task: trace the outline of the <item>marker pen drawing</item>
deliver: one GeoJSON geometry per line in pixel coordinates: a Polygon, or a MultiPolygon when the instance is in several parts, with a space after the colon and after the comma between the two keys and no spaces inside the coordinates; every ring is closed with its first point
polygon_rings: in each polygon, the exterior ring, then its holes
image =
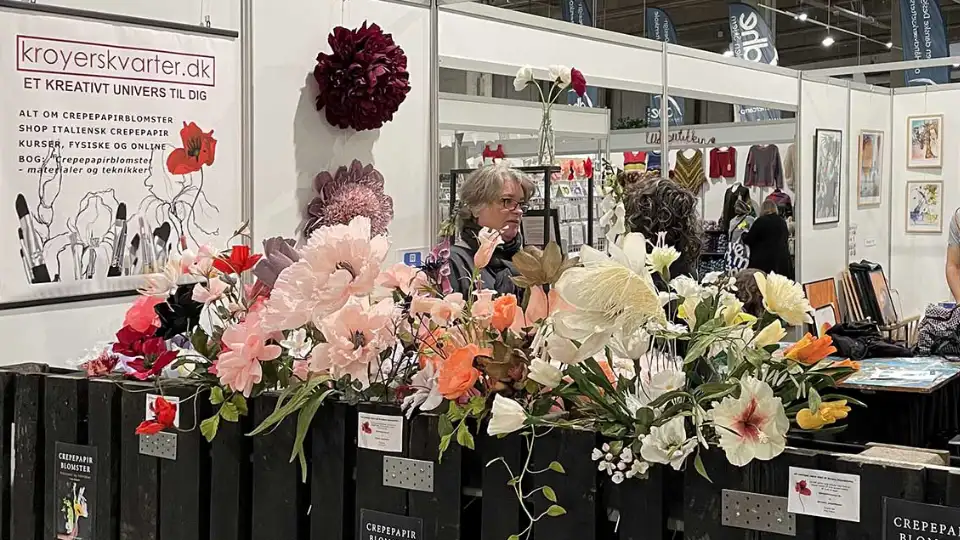
{"type": "Polygon", "coordinates": [[[35,230],[33,219],[29,212],[26,200],[23,194],[18,194],[15,205],[21,228],[24,234],[24,239],[25,253],[28,258],[30,268],[31,268],[32,283],[46,283],[51,281],[48,269],[45,263],[43,253],[43,248],[40,239],[35,230]]]}
{"type": "Polygon", "coordinates": [[[122,272],[127,232],[127,227],[126,223],[127,215],[127,211],[126,204],[121,202],[118,206],[116,213],[113,229],[114,233],[114,247],[111,259],[111,263],[108,269],[107,276],[112,277],[121,276],[122,272]]]}
{"type": "Polygon", "coordinates": [[[21,247],[20,252],[20,256],[28,283],[32,280],[32,278],[29,265],[23,249],[21,247]]]}
{"type": "Polygon", "coordinates": [[[140,216],[139,221],[139,230],[141,255],[140,260],[142,267],[141,273],[146,274],[156,273],[158,270],[156,263],[156,256],[152,240],[152,236],[149,232],[149,228],[144,219],[140,216]]]}
{"type": "Polygon", "coordinates": [[[70,248],[74,271],[74,279],[77,280],[83,279],[82,270],[82,254],[79,233],[69,233],[70,248]]]}
{"type": "Polygon", "coordinates": [[[154,248],[157,258],[158,271],[166,264],[169,250],[167,246],[171,231],[171,226],[169,222],[165,222],[159,227],[154,229],[153,234],[154,248]]]}
{"type": "Polygon", "coordinates": [[[139,274],[138,269],[139,255],[140,235],[138,233],[133,236],[129,249],[129,254],[127,258],[128,265],[126,269],[126,275],[134,275],[139,274]]]}

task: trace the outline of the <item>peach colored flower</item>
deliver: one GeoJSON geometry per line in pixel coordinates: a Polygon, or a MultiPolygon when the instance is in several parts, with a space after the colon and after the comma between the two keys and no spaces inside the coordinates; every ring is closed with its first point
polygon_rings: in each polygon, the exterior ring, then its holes
{"type": "Polygon", "coordinates": [[[193,287],[192,299],[195,301],[208,304],[222,298],[229,286],[219,278],[210,278],[205,287],[202,283],[198,283],[193,287]]]}
{"type": "Polygon", "coordinates": [[[471,310],[471,315],[480,322],[481,325],[487,326],[494,315],[494,306],[493,297],[497,292],[493,290],[486,289],[474,292],[476,299],[472,305],[471,310]]]}
{"type": "Polygon", "coordinates": [[[139,296],[128,309],[123,322],[123,326],[129,326],[138,332],[142,333],[152,326],[158,327],[160,323],[159,318],[154,309],[156,305],[165,302],[164,298],[156,296],[139,296]]]}
{"type": "Polygon", "coordinates": [[[217,255],[217,251],[211,246],[207,245],[199,246],[199,248],[195,254],[192,250],[186,250],[181,254],[180,263],[180,269],[182,274],[189,274],[206,277],[210,277],[217,273],[213,266],[213,262],[217,255]]]}
{"type": "Polygon", "coordinates": [[[261,362],[275,359],[281,355],[281,347],[275,344],[265,344],[269,336],[263,327],[259,314],[249,314],[243,321],[228,327],[223,333],[222,340],[224,349],[218,357],[217,370],[221,384],[225,385],[247,397],[251,394],[254,385],[260,382],[262,377],[261,362]]]}
{"type": "Polygon", "coordinates": [[[417,276],[422,273],[419,269],[402,263],[396,263],[380,274],[377,279],[377,285],[393,290],[398,289],[405,295],[409,294],[414,291],[413,286],[416,281],[417,276]]]}
{"type": "Polygon", "coordinates": [[[494,328],[501,332],[513,325],[518,312],[517,298],[512,294],[508,294],[497,298],[494,302],[494,312],[491,323],[494,328]]]}
{"type": "Polygon", "coordinates": [[[474,264],[477,270],[484,268],[488,265],[492,257],[494,251],[503,241],[500,232],[496,230],[483,227],[477,236],[479,243],[479,247],[474,256],[474,264]]]}
{"type": "Polygon", "coordinates": [[[412,297],[410,307],[410,312],[415,315],[425,314],[429,314],[432,310],[435,304],[439,303],[440,299],[422,295],[416,295],[412,297]]]}
{"type": "Polygon", "coordinates": [[[449,357],[442,361],[438,380],[438,388],[440,392],[447,399],[454,400],[468,393],[474,386],[479,379],[480,373],[474,365],[475,356],[482,355],[487,356],[491,354],[490,349],[481,349],[475,344],[469,344],[455,350],[449,357]]]}
{"type": "Polygon", "coordinates": [[[293,363],[293,375],[302,381],[307,381],[310,376],[309,366],[309,362],[305,360],[295,360],[293,363]]]}
{"type": "Polygon", "coordinates": [[[386,236],[371,237],[370,219],[360,216],[351,220],[350,224],[322,227],[314,232],[300,254],[302,258],[281,272],[268,300],[264,321],[271,330],[285,330],[297,328],[311,321],[318,326],[321,319],[343,307],[352,296],[366,295],[373,290],[383,260],[389,248],[389,242],[386,236]]]}
{"type": "Polygon", "coordinates": [[[392,299],[385,299],[367,308],[359,299],[351,298],[343,308],[323,318],[318,326],[327,342],[315,346],[309,358],[311,372],[327,372],[338,379],[350,374],[352,380],[360,381],[364,387],[369,386],[371,370],[379,370],[380,354],[395,344],[394,327],[393,321],[396,307],[392,299]]]}
{"type": "Polygon", "coordinates": [[[433,322],[439,326],[447,326],[461,315],[465,306],[465,302],[461,293],[450,293],[441,300],[433,304],[431,308],[430,313],[433,322]]]}

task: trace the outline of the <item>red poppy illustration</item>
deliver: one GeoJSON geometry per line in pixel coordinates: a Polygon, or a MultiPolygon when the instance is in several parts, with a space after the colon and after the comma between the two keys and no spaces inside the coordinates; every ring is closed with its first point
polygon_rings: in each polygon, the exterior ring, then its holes
{"type": "Polygon", "coordinates": [[[177,410],[177,405],[168,401],[162,397],[157,397],[150,409],[154,414],[154,419],[143,421],[136,429],[136,435],[152,435],[158,433],[164,429],[173,427],[177,410]]]}
{"type": "Polygon", "coordinates": [[[249,246],[243,245],[236,245],[231,248],[229,256],[221,255],[213,260],[213,264],[216,269],[226,274],[240,274],[254,267],[263,255],[259,254],[251,254],[251,250],[249,246]]]}
{"type": "Polygon", "coordinates": [[[806,480],[801,480],[796,483],[795,487],[795,491],[802,496],[808,496],[813,495],[811,491],[807,486],[806,480]]]}
{"type": "Polygon", "coordinates": [[[372,434],[374,432],[373,431],[369,423],[370,422],[363,422],[361,428],[364,433],[368,434],[372,434]]]}
{"type": "Polygon", "coordinates": [[[214,163],[217,140],[213,138],[213,130],[206,134],[194,121],[188,124],[184,121],[184,126],[180,132],[183,147],[174,149],[167,158],[167,168],[171,174],[180,175],[193,173],[201,170],[202,166],[210,166],[214,163]]]}

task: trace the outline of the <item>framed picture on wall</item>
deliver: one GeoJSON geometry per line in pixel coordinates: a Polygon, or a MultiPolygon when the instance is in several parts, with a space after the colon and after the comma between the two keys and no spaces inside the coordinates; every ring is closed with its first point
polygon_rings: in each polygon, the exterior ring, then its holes
{"type": "Polygon", "coordinates": [[[927,181],[908,181],[906,189],[906,233],[938,233],[942,232],[943,214],[943,181],[927,181]]]}
{"type": "Polygon", "coordinates": [[[840,219],[841,198],[842,144],[842,132],[838,130],[817,129],[816,133],[814,165],[814,225],[837,223],[840,219]]]}
{"type": "Polygon", "coordinates": [[[907,116],[908,145],[907,168],[938,168],[942,166],[943,114],[907,116]]]}
{"type": "Polygon", "coordinates": [[[858,151],[858,165],[857,200],[858,206],[869,206],[881,204],[882,183],[883,133],[874,131],[861,131],[859,138],[858,151]]]}

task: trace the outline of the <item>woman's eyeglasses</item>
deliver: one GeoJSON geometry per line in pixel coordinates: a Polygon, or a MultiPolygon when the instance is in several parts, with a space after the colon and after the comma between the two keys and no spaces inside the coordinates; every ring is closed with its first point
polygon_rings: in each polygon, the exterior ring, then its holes
{"type": "Polygon", "coordinates": [[[502,198],[501,202],[503,209],[510,211],[515,211],[518,207],[524,214],[529,210],[529,204],[525,202],[519,202],[514,200],[510,198],[502,198]]]}

